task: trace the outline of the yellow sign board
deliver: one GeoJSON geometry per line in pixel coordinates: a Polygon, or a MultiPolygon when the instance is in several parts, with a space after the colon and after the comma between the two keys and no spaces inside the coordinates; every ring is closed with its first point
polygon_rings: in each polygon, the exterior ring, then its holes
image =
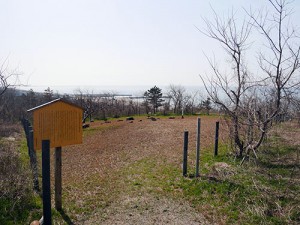
{"type": "Polygon", "coordinates": [[[38,150],[42,148],[42,140],[50,140],[50,148],[59,147],[76,144],[81,144],[83,131],[82,130],[82,118],[83,112],[82,108],[66,101],[62,99],[58,99],[28,110],[28,112],[33,112],[33,123],[34,149],[38,150]]]}

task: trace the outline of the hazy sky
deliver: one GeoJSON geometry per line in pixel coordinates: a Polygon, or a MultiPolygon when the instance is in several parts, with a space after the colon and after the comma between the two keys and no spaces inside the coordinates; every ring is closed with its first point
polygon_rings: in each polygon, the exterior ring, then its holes
{"type": "MultiPolygon", "coordinates": [[[[192,85],[201,85],[201,81],[198,75],[209,70],[203,52],[210,54],[214,51],[218,55],[217,49],[219,45],[205,37],[195,27],[204,28],[201,17],[211,17],[210,4],[218,13],[226,15],[232,8],[243,11],[241,7],[249,8],[250,3],[254,9],[266,1],[260,0],[196,0],[67,0],[0,0],[0,64],[8,57],[9,68],[18,68],[22,73],[21,80],[23,84],[52,86],[63,85],[147,85],[167,85],[171,84],[192,85]]],[[[295,16],[294,24],[299,25],[300,21],[299,0],[294,0],[295,16]]]]}

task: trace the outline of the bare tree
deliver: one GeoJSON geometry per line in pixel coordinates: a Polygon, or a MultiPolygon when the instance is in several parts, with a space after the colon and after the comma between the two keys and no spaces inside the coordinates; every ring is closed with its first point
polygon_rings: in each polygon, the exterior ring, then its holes
{"type": "Polygon", "coordinates": [[[13,70],[10,70],[8,64],[8,60],[6,59],[0,66],[0,113],[1,117],[0,122],[5,119],[6,120],[12,120],[17,118],[12,118],[15,114],[14,109],[16,107],[11,107],[10,104],[14,102],[13,106],[15,106],[15,93],[14,95],[15,90],[14,89],[18,80],[19,72],[18,74],[17,69],[13,70]],[[12,115],[10,112],[14,112],[12,115]]]}
{"type": "Polygon", "coordinates": [[[11,87],[15,86],[15,84],[12,84],[13,81],[9,79],[13,78],[14,82],[16,81],[19,74],[18,74],[17,70],[10,71],[8,67],[8,64],[7,59],[1,64],[0,69],[0,96],[3,95],[8,88],[11,87]]]}
{"type": "Polygon", "coordinates": [[[287,98],[289,93],[299,85],[299,77],[295,76],[299,68],[299,40],[295,31],[289,22],[291,12],[288,7],[290,3],[285,0],[269,0],[271,10],[267,13],[260,12],[245,11],[248,18],[239,23],[234,14],[230,15],[226,20],[221,20],[215,12],[214,22],[204,20],[206,24],[206,30],[199,30],[204,34],[220,43],[228,56],[231,72],[228,74],[219,68],[215,61],[207,58],[213,72],[212,76],[205,79],[204,76],[200,75],[209,96],[213,102],[221,107],[229,117],[231,121],[231,131],[233,139],[238,151],[237,154],[241,157],[249,157],[250,152],[253,152],[257,158],[256,152],[262,143],[267,132],[272,125],[272,121],[283,111],[283,103],[287,98]],[[259,76],[253,76],[247,66],[246,53],[249,46],[249,36],[255,31],[261,34],[264,41],[260,47],[261,51],[258,56],[259,76]]]}
{"type": "Polygon", "coordinates": [[[297,97],[293,97],[291,100],[292,104],[291,103],[292,107],[292,114],[293,118],[296,118],[298,122],[299,126],[300,124],[300,99],[298,95],[297,97]]]}
{"type": "Polygon", "coordinates": [[[168,94],[168,96],[170,96],[174,109],[174,113],[180,113],[181,109],[182,110],[184,98],[185,92],[185,88],[183,86],[179,85],[172,85],[172,83],[169,87],[168,94]]]}

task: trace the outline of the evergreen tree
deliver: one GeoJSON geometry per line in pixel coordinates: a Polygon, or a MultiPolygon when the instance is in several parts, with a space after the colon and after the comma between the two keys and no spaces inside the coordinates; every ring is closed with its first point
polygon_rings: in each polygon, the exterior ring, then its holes
{"type": "Polygon", "coordinates": [[[162,106],[162,102],[164,101],[162,98],[162,94],[161,89],[156,86],[154,86],[146,92],[145,91],[144,96],[148,102],[152,105],[153,111],[155,113],[156,113],[159,107],[162,106]]]}
{"type": "Polygon", "coordinates": [[[49,89],[51,88],[49,86],[48,88],[44,90],[43,97],[45,102],[50,102],[53,98],[53,90],[49,89]]]}

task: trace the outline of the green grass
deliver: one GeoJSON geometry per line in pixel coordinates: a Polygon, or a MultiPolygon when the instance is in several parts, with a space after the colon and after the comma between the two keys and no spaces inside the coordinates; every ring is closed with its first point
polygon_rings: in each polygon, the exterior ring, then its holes
{"type": "MultiPolygon", "coordinates": [[[[257,223],[270,224],[290,224],[299,222],[299,204],[300,200],[299,195],[300,191],[299,186],[299,182],[292,183],[290,178],[291,168],[282,166],[281,168],[274,167],[268,168],[262,162],[257,165],[250,163],[242,166],[229,155],[226,145],[221,145],[219,151],[219,156],[214,157],[212,153],[212,148],[206,149],[201,152],[201,176],[198,178],[193,178],[194,170],[193,166],[189,168],[189,177],[181,177],[181,168],[177,165],[167,164],[156,158],[145,158],[131,165],[124,169],[124,177],[127,177],[126,183],[127,191],[133,195],[136,193],[151,193],[155,195],[166,195],[172,198],[185,199],[191,203],[201,213],[205,212],[208,219],[220,222],[224,221],[228,224],[253,224],[257,223]],[[214,167],[217,162],[224,162],[229,165],[227,174],[214,174],[214,167]]],[[[288,153],[293,150],[290,147],[290,150],[282,149],[283,152],[288,153]]],[[[261,161],[263,161],[265,156],[263,154],[261,161]]]]}

